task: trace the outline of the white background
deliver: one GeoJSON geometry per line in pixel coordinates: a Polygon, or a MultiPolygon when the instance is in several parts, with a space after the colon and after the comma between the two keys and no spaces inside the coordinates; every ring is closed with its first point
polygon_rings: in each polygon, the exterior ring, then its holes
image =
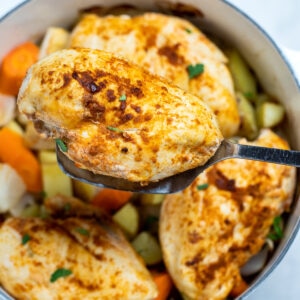
{"type": "MultiPolygon", "coordinates": [[[[229,0],[227,1],[237,6],[263,27],[268,34],[280,45],[287,48],[300,51],[300,0],[229,0]]],[[[283,260],[273,273],[258,287],[259,288],[246,299],[250,300],[263,300],[267,299],[278,300],[300,300],[300,233],[296,240],[283,260]]],[[[23,1],[21,0],[0,0],[0,18],[8,9],[23,1]]]]}

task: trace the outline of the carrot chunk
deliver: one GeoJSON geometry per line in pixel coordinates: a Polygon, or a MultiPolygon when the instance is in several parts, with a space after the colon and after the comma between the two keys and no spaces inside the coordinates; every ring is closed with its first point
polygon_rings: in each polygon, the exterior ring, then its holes
{"type": "Polygon", "coordinates": [[[4,58],[0,67],[0,92],[4,94],[17,95],[22,82],[24,78],[29,67],[38,60],[39,49],[38,46],[31,42],[26,42],[11,50],[4,58]]]}
{"type": "Polygon", "coordinates": [[[33,192],[42,192],[42,187],[41,168],[37,159],[31,151],[24,145],[22,137],[8,128],[2,128],[0,131],[0,161],[9,164],[20,175],[24,182],[26,186],[28,191],[33,192]]]}
{"type": "Polygon", "coordinates": [[[98,206],[104,209],[109,212],[113,212],[117,210],[126,203],[128,202],[132,195],[132,192],[126,191],[116,190],[105,188],[99,191],[92,200],[92,204],[96,206],[98,206]]]}
{"type": "Polygon", "coordinates": [[[157,300],[166,300],[168,296],[169,295],[173,285],[172,280],[170,276],[167,272],[159,272],[151,271],[152,277],[157,286],[158,290],[158,296],[154,299],[157,300]]]}

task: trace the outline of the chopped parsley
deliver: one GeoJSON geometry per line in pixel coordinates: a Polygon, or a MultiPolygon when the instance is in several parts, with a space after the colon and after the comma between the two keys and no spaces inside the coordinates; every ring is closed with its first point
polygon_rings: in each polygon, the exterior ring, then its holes
{"type": "Polygon", "coordinates": [[[59,147],[61,150],[61,151],[66,152],[68,151],[68,148],[64,141],[60,139],[55,139],[56,143],[59,147]]]}
{"type": "Polygon", "coordinates": [[[208,188],[209,184],[207,183],[205,183],[197,186],[197,190],[204,190],[208,188]]]}
{"type": "Polygon", "coordinates": [[[107,126],[106,128],[111,131],[118,132],[122,132],[124,131],[120,129],[112,126],[107,126]]]}
{"type": "Polygon", "coordinates": [[[255,98],[253,93],[251,92],[248,92],[244,93],[244,95],[247,99],[252,100],[255,98]]]}
{"type": "Polygon", "coordinates": [[[276,241],[280,240],[283,236],[283,229],[282,231],[283,225],[283,221],[281,216],[278,216],[274,218],[272,228],[269,234],[268,233],[268,238],[269,238],[274,241],[276,241]]]}
{"type": "Polygon", "coordinates": [[[122,94],[119,98],[120,101],[126,101],[127,97],[125,94],[122,94]]]}
{"type": "Polygon", "coordinates": [[[65,212],[69,212],[71,209],[71,204],[70,203],[66,203],[63,208],[65,212]]]}
{"type": "Polygon", "coordinates": [[[192,33],[192,30],[188,28],[185,28],[185,31],[190,34],[192,33]]]}
{"type": "Polygon", "coordinates": [[[66,277],[72,274],[72,271],[68,269],[60,268],[58,269],[54,272],[52,274],[50,278],[50,282],[52,283],[59,279],[59,278],[66,277]]]}
{"type": "Polygon", "coordinates": [[[75,229],[76,231],[82,235],[89,236],[89,231],[88,230],[84,228],[79,227],[75,229]]]}
{"type": "Polygon", "coordinates": [[[188,65],[187,67],[187,71],[189,76],[189,80],[190,79],[194,78],[200,75],[204,72],[204,65],[200,63],[193,65],[188,65]]]}
{"type": "Polygon", "coordinates": [[[31,239],[29,235],[30,234],[24,234],[22,237],[22,245],[23,245],[27,244],[30,240],[31,239]]]}

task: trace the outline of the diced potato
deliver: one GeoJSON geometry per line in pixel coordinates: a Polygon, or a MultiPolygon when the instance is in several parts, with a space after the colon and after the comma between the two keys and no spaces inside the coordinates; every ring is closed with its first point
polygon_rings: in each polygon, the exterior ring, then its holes
{"type": "Polygon", "coordinates": [[[236,49],[231,49],[227,51],[227,55],[229,60],[228,65],[230,70],[233,77],[234,83],[236,90],[241,92],[249,99],[255,99],[255,98],[257,94],[257,84],[256,80],[254,76],[251,72],[248,65],[240,54],[236,49]]]}
{"type": "Polygon", "coordinates": [[[42,176],[44,191],[47,197],[51,197],[60,194],[67,196],[73,196],[72,182],[71,178],[62,172],[56,161],[56,156],[55,152],[48,151],[41,151],[39,154],[40,160],[41,162],[42,176]]]}
{"type": "Polygon", "coordinates": [[[270,128],[275,126],[279,124],[283,120],[285,113],[284,107],[280,104],[272,102],[267,101],[262,103],[257,107],[257,113],[256,111],[257,117],[257,121],[260,128],[270,128]]]}
{"type": "Polygon", "coordinates": [[[1,185],[0,194],[0,213],[8,212],[11,209],[16,206],[20,201],[26,190],[26,187],[22,179],[14,169],[7,164],[0,164],[0,187],[1,185]]]}
{"type": "Polygon", "coordinates": [[[55,164],[57,163],[56,152],[47,150],[41,150],[43,151],[39,151],[38,156],[39,160],[41,164],[47,164],[51,163],[55,164]]]}
{"type": "Polygon", "coordinates": [[[137,208],[131,203],[127,203],[113,215],[113,219],[120,227],[128,238],[131,239],[137,234],[139,227],[139,216],[137,208]]]}
{"type": "Polygon", "coordinates": [[[165,196],[164,194],[146,194],[146,193],[141,195],[141,204],[144,205],[153,205],[162,203],[163,200],[165,196]]]}
{"type": "Polygon", "coordinates": [[[162,252],[159,244],[157,239],[152,235],[148,232],[144,231],[139,233],[131,243],[136,252],[143,258],[147,266],[148,265],[153,265],[158,263],[161,262],[162,258],[162,252]]]}
{"type": "Polygon", "coordinates": [[[54,52],[66,48],[68,43],[69,37],[69,32],[66,30],[62,28],[56,27],[48,27],[47,31],[41,44],[40,50],[39,59],[41,59],[54,52]]]}
{"type": "Polygon", "coordinates": [[[241,123],[240,127],[239,132],[240,135],[245,137],[250,140],[252,140],[256,138],[258,134],[258,128],[256,118],[256,114],[255,110],[253,106],[250,102],[241,92],[237,93],[238,105],[239,112],[241,119],[241,123]]]}
{"type": "Polygon", "coordinates": [[[91,201],[100,189],[99,187],[80,181],[73,179],[72,182],[73,182],[73,186],[74,192],[79,199],[86,201],[91,201]]]}

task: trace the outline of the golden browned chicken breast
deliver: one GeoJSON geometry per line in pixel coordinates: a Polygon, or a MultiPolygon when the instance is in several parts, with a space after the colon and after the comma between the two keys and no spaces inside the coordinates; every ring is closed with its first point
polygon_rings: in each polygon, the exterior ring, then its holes
{"type": "Polygon", "coordinates": [[[88,169],[93,172],[138,182],[155,181],[203,164],[214,154],[222,139],[215,116],[207,105],[197,97],[163,81],[163,79],[150,74],[137,66],[106,52],[82,48],[58,51],[40,61],[31,68],[24,81],[18,97],[19,110],[33,120],[38,131],[55,138],[61,138],[67,146],[66,153],[81,168],[88,169]]]}
{"type": "Polygon", "coordinates": [[[50,209],[52,214],[56,214],[56,218],[44,220],[39,218],[28,219],[16,218],[9,218],[0,226],[0,283],[10,294],[18,299],[27,300],[92,299],[98,300],[125,299],[131,300],[154,299],[157,294],[156,286],[144,264],[131,247],[119,229],[112,222],[109,217],[93,208],[89,207],[75,199],[58,196],[46,204],[50,209]]]}
{"type": "MultiPolygon", "coordinates": [[[[165,263],[178,289],[190,299],[204,300],[225,299],[232,289],[239,284],[241,278],[239,269],[255,254],[261,249],[275,217],[288,209],[292,199],[295,181],[295,168],[274,164],[247,160],[229,159],[221,162],[211,167],[199,176],[192,185],[182,192],[167,196],[162,207],[160,223],[160,238],[165,263]]],[[[270,130],[263,130],[257,140],[251,144],[288,149],[287,143],[270,130]]],[[[241,143],[247,143],[243,139],[241,143]]]]}
{"type": "Polygon", "coordinates": [[[124,16],[110,16],[101,17],[91,14],[85,15],[75,27],[70,37],[70,47],[79,47],[99,49],[114,53],[134,62],[155,74],[162,76],[171,82],[186,90],[199,96],[210,105],[217,117],[222,132],[225,137],[233,136],[237,131],[239,126],[239,116],[236,101],[234,95],[232,79],[226,64],[227,60],[223,53],[196,27],[187,21],[173,16],[169,16],[156,13],[146,13],[134,17],[124,16]],[[199,64],[203,66],[203,71],[200,75],[193,77],[187,70],[189,66],[199,64]]]}

